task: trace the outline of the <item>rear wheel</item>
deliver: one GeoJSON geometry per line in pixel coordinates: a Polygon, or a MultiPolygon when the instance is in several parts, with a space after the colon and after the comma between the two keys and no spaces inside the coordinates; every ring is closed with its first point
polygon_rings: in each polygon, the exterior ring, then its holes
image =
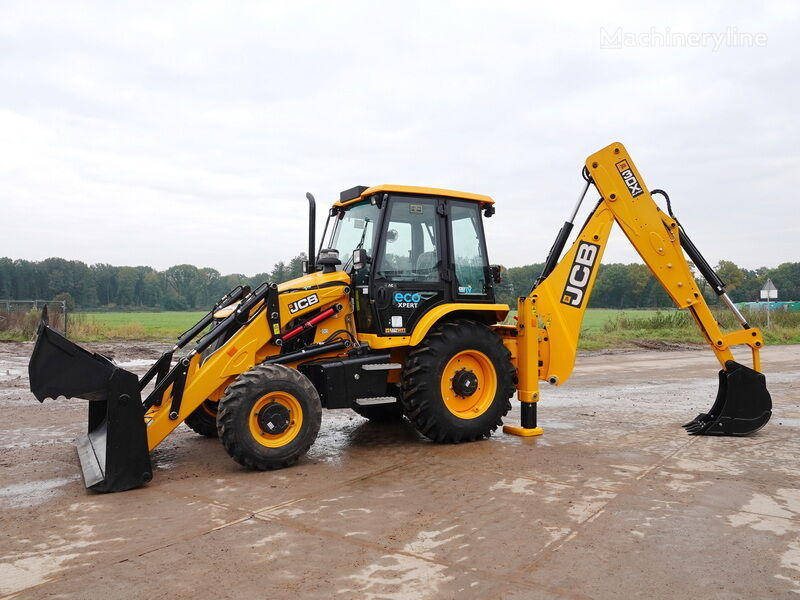
{"type": "Polygon", "coordinates": [[[502,423],[502,419],[511,407],[509,399],[514,392],[514,368],[510,361],[511,355],[498,336],[483,324],[465,319],[439,324],[419,345],[410,352],[404,368],[402,399],[406,415],[423,435],[437,442],[452,442],[472,441],[487,437],[502,423]]]}
{"type": "Polygon", "coordinates": [[[296,370],[280,365],[259,365],[241,375],[229,386],[220,402],[217,420],[218,433],[226,450],[232,458],[242,465],[259,470],[270,470],[289,466],[306,453],[317,437],[321,423],[321,403],[317,392],[309,380],[296,370]]]}
{"type": "Polygon", "coordinates": [[[205,437],[214,438],[218,437],[216,418],[217,414],[218,402],[206,400],[183,421],[188,427],[197,433],[205,437]]]}

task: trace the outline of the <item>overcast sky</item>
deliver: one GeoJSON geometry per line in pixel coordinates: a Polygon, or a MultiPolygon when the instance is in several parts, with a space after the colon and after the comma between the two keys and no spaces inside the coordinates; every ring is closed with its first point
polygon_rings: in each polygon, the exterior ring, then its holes
{"type": "MultiPolygon", "coordinates": [[[[134,2],[130,3],[4,2],[0,5],[0,192],[2,207],[0,255],[37,260],[52,256],[123,265],[150,265],[160,269],[183,262],[253,275],[306,249],[306,191],[312,191],[323,208],[350,186],[389,183],[450,188],[492,195],[498,213],[487,222],[491,261],[509,266],[541,261],[581,189],[580,168],[587,155],[616,140],[625,143],[648,185],[670,191],[676,214],[712,264],[726,258],[748,268],[800,260],[796,182],[800,168],[799,2],[666,2],[644,3],[364,2],[134,2]]],[[[606,263],[638,258],[618,234],[606,252],[606,263]]]]}

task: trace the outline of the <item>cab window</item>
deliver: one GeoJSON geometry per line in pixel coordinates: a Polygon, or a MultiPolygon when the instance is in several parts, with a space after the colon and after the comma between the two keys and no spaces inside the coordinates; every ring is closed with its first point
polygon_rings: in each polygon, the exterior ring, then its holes
{"type": "Polygon", "coordinates": [[[392,198],[388,217],[384,232],[384,247],[376,277],[392,281],[407,281],[422,282],[439,280],[441,260],[438,240],[436,202],[427,198],[392,198]]]}
{"type": "Polygon", "coordinates": [[[369,256],[373,255],[374,238],[378,223],[379,209],[368,201],[363,201],[347,208],[337,221],[331,236],[329,247],[337,249],[341,260],[346,264],[350,262],[353,251],[357,248],[365,249],[369,256]]]}
{"type": "Polygon", "coordinates": [[[488,262],[483,241],[480,207],[474,203],[458,203],[454,202],[451,207],[450,219],[453,245],[453,255],[456,280],[456,290],[459,296],[484,296],[486,292],[486,277],[488,262]]]}

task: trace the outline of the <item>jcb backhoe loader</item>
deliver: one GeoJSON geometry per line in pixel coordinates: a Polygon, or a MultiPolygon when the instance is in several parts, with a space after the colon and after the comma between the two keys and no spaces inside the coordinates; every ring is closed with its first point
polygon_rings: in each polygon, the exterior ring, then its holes
{"type": "Polygon", "coordinates": [[[588,157],[583,170],[583,193],[551,249],[545,267],[529,294],[518,299],[516,325],[502,324],[510,308],[494,301],[499,268],[488,263],[482,218],[495,214],[494,200],[487,196],[437,189],[388,185],[348,189],[330,209],[323,240],[330,229],[326,248],[317,250],[314,238],[314,199],[310,196],[309,260],[303,277],[281,284],[265,283],[253,290],[237,287],[224,297],[140,378],[105,357],[82,349],[42,322],[29,367],[32,393],[40,400],[62,396],[89,399],[88,432],[76,442],[86,486],[96,491],[118,491],[138,487],[152,479],[150,452],[182,422],[204,436],[218,436],[233,460],[260,471],[290,466],[311,447],[321,426],[321,409],[349,408],[373,420],[408,418],[421,433],[438,443],[471,441],[491,436],[511,407],[510,398],[516,390],[521,406],[521,426],[505,426],[506,433],[528,436],[541,434],[536,415],[540,381],[561,386],[573,370],[580,328],[611,228],[616,221],[678,308],[689,310],[721,365],[719,393],[712,408],[684,426],[691,435],[747,435],[761,428],[770,418],[772,405],[760,367],[761,332],[751,327],[729,299],[723,283],[688,238],[662,190],[649,191],[623,145],[617,142],[588,157]],[[740,330],[723,334],[697,286],[684,252],[743,326],[740,330]],[[601,196],[568,252],[560,259],[579,208],[592,184],[601,196]],[[752,369],[734,361],[731,346],[748,345],[752,351],[752,369]],[[665,214],[651,195],[662,195],[668,203],[665,214]]]}

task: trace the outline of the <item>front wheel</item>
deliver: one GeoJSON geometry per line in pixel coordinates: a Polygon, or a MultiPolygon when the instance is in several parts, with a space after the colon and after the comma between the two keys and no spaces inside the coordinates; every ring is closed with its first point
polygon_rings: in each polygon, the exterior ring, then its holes
{"type": "Polygon", "coordinates": [[[456,443],[489,437],[498,426],[511,407],[509,399],[515,391],[514,378],[515,372],[510,360],[512,356],[499,337],[486,326],[475,321],[459,320],[440,324],[415,348],[410,352],[403,373],[403,391],[402,398],[405,414],[422,434],[434,441],[456,443]]]}
{"type": "Polygon", "coordinates": [[[238,377],[227,389],[219,404],[217,422],[219,436],[228,454],[240,464],[258,470],[269,470],[290,466],[306,453],[317,437],[320,428],[322,411],[319,395],[309,380],[295,369],[280,365],[258,365],[238,377]]]}
{"type": "Polygon", "coordinates": [[[188,427],[197,433],[205,437],[216,438],[218,435],[216,420],[218,402],[206,400],[183,421],[188,427]]]}

